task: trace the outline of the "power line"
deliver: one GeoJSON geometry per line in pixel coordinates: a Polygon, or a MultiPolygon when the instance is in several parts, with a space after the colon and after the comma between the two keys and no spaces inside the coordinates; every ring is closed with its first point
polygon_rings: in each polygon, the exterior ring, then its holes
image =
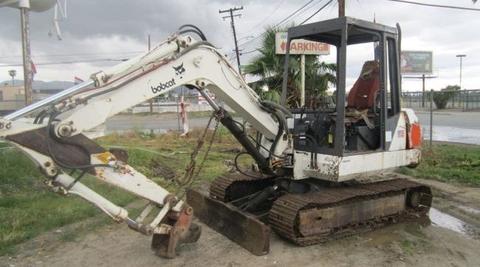
{"type": "MultiPolygon", "coordinates": [[[[297,9],[289,15],[273,26],[273,28],[275,28],[279,26],[286,21],[291,18],[300,11],[306,7],[310,4],[316,0],[310,0],[299,8],[297,9]]],[[[240,47],[252,42],[265,35],[265,32],[260,34],[254,38],[247,41],[243,43],[239,44],[239,48],[240,47]]]]}
{"type": "Polygon", "coordinates": [[[254,49],[246,52],[241,53],[241,55],[243,55],[253,53],[257,51],[258,51],[258,49],[254,49]]]}
{"type": "MultiPolygon", "coordinates": [[[[32,56],[32,57],[36,58],[41,57],[64,57],[83,56],[99,56],[124,54],[136,54],[146,52],[144,51],[127,51],[123,52],[117,52],[105,53],[101,53],[95,52],[97,53],[83,53],[63,54],[48,54],[32,56]]],[[[19,58],[23,56],[21,55],[13,55],[9,56],[4,56],[0,57],[0,59],[17,58],[19,58]]]]}
{"type": "MultiPolygon", "coordinates": [[[[283,1],[278,1],[278,3],[277,5],[271,13],[267,16],[260,22],[258,23],[247,31],[247,33],[248,33],[256,29],[260,26],[262,25],[276,13],[280,7],[286,0],[281,0],[283,1]]],[[[239,40],[243,38],[246,38],[244,37],[240,38],[239,39],[239,40]]]]}
{"type": "Polygon", "coordinates": [[[295,17],[297,17],[301,16],[311,9],[315,8],[314,7],[314,6],[322,4],[322,2],[325,0],[321,0],[319,1],[313,5],[308,8],[305,9],[298,13],[295,17]]]}
{"type": "MultiPolygon", "coordinates": [[[[58,65],[67,64],[82,63],[101,62],[112,62],[125,61],[129,59],[125,58],[117,59],[108,58],[104,58],[106,59],[102,59],[82,60],[73,60],[69,61],[49,62],[36,63],[35,66],[46,65],[58,65]]],[[[23,64],[0,64],[0,67],[12,67],[23,66],[23,64]]]]}
{"type": "Polygon", "coordinates": [[[476,8],[461,7],[457,6],[444,5],[432,4],[416,2],[411,1],[397,0],[386,0],[389,1],[402,3],[411,4],[424,6],[431,7],[445,8],[463,10],[476,11],[480,11],[480,9],[476,8]]]}
{"type": "Polygon", "coordinates": [[[301,7],[285,18],[274,26],[275,27],[279,26],[281,24],[297,13],[304,8],[314,1],[315,0],[311,0],[305,4],[301,7]]]}
{"type": "MultiPolygon", "coordinates": [[[[309,20],[330,4],[334,0],[330,0],[310,16],[301,23],[300,22],[300,26],[309,20]]],[[[314,1],[309,1],[301,7],[290,14],[287,18],[293,18],[292,14],[293,15],[299,15],[305,13],[306,9],[299,13],[300,9],[301,10],[314,1]]],[[[250,40],[239,45],[240,46],[244,45],[253,41],[265,35],[265,32],[250,40]]],[[[258,51],[258,49],[253,49],[253,50],[242,53],[242,55],[247,54],[249,54],[258,51]]],[[[278,23],[274,26],[273,27],[275,28],[287,20],[285,19],[284,19],[278,23]]],[[[323,2],[323,0],[321,0],[317,3],[319,3],[323,2]]]]}
{"type": "Polygon", "coordinates": [[[299,24],[302,25],[313,17],[326,7],[330,4],[331,4],[333,0],[329,0],[326,4],[321,7],[309,17],[299,24]]]}

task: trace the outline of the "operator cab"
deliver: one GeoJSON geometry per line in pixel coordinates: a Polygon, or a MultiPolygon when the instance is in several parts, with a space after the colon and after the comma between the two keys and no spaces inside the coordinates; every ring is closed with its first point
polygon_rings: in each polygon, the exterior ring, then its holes
{"type": "MultiPolygon", "coordinates": [[[[294,135],[294,145],[297,150],[341,157],[355,154],[390,150],[392,136],[400,116],[400,97],[401,85],[399,67],[399,52],[398,29],[366,21],[345,17],[294,27],[288,30],[288,43],[295,39],[303,39],[330,44],[332,48],[336,48],[336,79],[335,90],[332,94],[333,101],[320,101],[321,105],[313,106],[306,106],[292,109],[294,117],[290,127],[294,135]],[[357,49],[355,55],[351,54],[349,56],[361,57],[358,53],[365,53],[366,60],[357,64],[356,69],[360,70],[356,81],[347,89],[347,71],[351,71],[352,65],[347,66],[347,48],[363,44],[363,49],[357,49]]],[[[288,77],[289,71],[285,69],[282,99],[286,98],[286,84],[293,78],[288,77]]],[[[288,62],[289,53],[287,49],[286,62],[288,62]]]]}

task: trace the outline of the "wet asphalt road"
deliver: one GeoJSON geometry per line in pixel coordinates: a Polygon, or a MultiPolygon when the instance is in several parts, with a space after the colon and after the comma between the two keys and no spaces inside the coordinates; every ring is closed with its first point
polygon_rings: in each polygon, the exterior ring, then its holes
{"type": "MultiPolygon", "coordinates": [[[[480,144],[480,112],[443,111],[441,112],[434,112],[433,117],[433,139],[437,141],[445,141],[475,144],[480,144]]],[[[115,116],[107,121],[104,129],[106,133],[130,131],[134,130],[147,131],[153,131],[159,133],[165,132],[169,130],[179,130],[179,123],[175,114],[156,115],[149,116],[125,115],[115,116]]],[[[416,113],[424,129],[424,134],[425,138],[429,138],[430,114],[424,111],[417,111],[416,113]]],[[[190,128],[203,127],[207,124],[209,118],[189,118],[190,128]]]]}
{"type": "MultiPolygon", "coordinates": [[[[446,111],[442,112],[433,112],[433,125],[435,126],[450,127],[480,130],[480,112],[453,112],[446,111]]],[[[425,127],[429,127],[430,121],[430,116],[429,112],[417,111],[416,113],[421,123],[425,127]]]]}

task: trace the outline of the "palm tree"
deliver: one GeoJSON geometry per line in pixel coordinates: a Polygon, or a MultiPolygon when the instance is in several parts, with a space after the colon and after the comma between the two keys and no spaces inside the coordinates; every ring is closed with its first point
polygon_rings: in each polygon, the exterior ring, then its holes
{"type": "MultiPolygon", "coordinates": [[[[283,29],[268,27],[264,33],[261,47],[257,49],[260,55],[254,57],[252,61],[244,67],[244,73],[253,75],[260,76],[261,80],[253,85],[254,89],[262,96],[271,100],[278,100],[282,89],[283,74],[285,55],[276,55],[275,48],[275,33],[281,31],[286,31],[287,29],[283,29]],[[261,92],[261,87],[266,84],[269,88],[269,93],[261,92]]],[[[335,75],[336,65],[323,62],[319,62],[319,57],[314,55],[307,55],[305,60],[306,94],[307,103],[312,104],[318,96],[324,95],[330,83],[336,83],[335,75]]],[[[299,58],[292,55],[289,61],[289,72],[287,84],[288,92],[288,99],[287,103],[291,106],[299,107],[300,69],[300,62],[299,58]]]]}

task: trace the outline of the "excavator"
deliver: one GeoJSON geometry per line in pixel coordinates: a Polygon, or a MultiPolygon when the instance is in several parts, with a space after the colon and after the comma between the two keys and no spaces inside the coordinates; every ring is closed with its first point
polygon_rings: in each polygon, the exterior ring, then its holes
{"type": "MultiPolygon", "coordinates": [[[[185,25],[151,50],[107,70],[92,74],[89,80],[0,118],[0,138],[12,144],[33,160],[55,192],[76,195],[93,204],[117,222],[124,222],[133,230],[152,237],[151,247],[157,255],[168,258],[176,257],[182,243],[197,242],[201,233],[200,227],[192,221],[194,216],[257,256],[269,253],[269,237],[272,230],[285,239],[302,246],[310,245],[426,215],[432,202],[432,193],[429,187],[410,180],[392,177],[389,173],[400,166],[415,166],[420,162],[422,133],[418,119],[413,110],[400,108],[401,77],[400,72],[400,27],[391,27],[348,17],[343,17],[294,27],[288,30],[288,45],[292,40],[301,39],[326,43],[336,48],[337,67],[334,103],[317,107],[288,108],[284,105],[262,100],[228,61],[206,38],[202,31],[194,25],[185,25]],[[211,183],[208,192],[195,188],[188,189],[186,200],[169,192],[129,165],[124,154],[116,150],[107,150],[88,138],[85,133],[121,111],[167,93],[180,85],[198,91],[212,107],[215,119],[231,132],[244,149],[233,160],[238,171],[220,176],[211,183]],[[82,183],[86,174],[138,196],[149,203],[137,218],[132,218],[127,210],[113,203],[82,183]],[[346,95],[347,46],[373,42],[374,57],[363,64],[359,78],[346,95]],[[250,156],[255,162],[247,171],[238,166],[238,157],[250,156]],[[221,101],[235,112],[235,117],[218,102],[221,101]],[[215,101],[206,91],[216,94],[215,101]],[[238,122],[240,116],[246,123],[238,122]]],[[[286,49],[282,94],[286,95],[290,89],[289,53],[286,49]]]]}

